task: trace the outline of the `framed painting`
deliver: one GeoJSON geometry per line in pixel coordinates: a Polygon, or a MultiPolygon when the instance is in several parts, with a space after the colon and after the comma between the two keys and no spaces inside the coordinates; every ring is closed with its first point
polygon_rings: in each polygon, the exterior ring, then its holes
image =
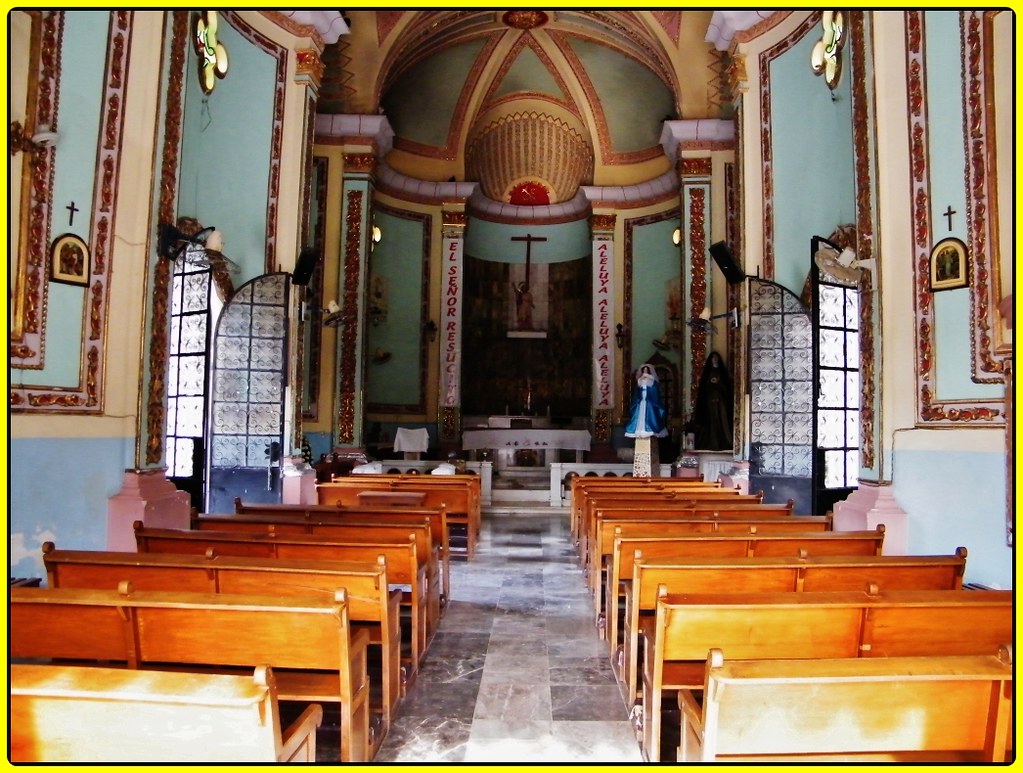
{"type": "Polygon", "coordinates": [[[968,265],[966,245],[960,240],[955,238],[947,238],[937,243],[931,251],[930,262],[930,284],[932,292],[965,287],[968,283],[968,265]]]}
{"type": "Polygon", "coordinates": [[[80,237],[72,234],[65,234],[54,240],[50,253],[50,281],[82,286],[88,286],[90,277],[90,258],[88,246],[80,237]]]}

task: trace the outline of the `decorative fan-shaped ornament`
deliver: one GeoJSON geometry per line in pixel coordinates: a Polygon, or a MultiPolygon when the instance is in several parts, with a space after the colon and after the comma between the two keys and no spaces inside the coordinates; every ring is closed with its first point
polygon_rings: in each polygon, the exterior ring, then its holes
{"type": "Polygon", "coordinates": [[[814,262],[827,279],[836,283],[853,287],[857,286],[860,278],[860,269],[854,259],[856,254],[850,249],[843,250],[841,254],[827,247],[820,247],[814,257],[814,262]]]}

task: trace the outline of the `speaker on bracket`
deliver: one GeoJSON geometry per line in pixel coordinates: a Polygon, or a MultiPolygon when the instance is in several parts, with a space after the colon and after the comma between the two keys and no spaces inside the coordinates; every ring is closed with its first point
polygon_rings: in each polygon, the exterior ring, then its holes
{"type": "Polygon", "coordinates": [[[292,283],[295,285],[306,286],[308,285],[317,264],[320,258],[320,252],[314,248],[308,247],[302,249],[296,263],[292,276],[292,283]]]}
{"type": "Polygon", "coordinates": [[[730,284],[741,283],[746,277],[745,273],[739,266],[736,261],[733,253],[724,241],[720,241],[710,245],[709,252],[721,270],[726,280],[730,284]]]}

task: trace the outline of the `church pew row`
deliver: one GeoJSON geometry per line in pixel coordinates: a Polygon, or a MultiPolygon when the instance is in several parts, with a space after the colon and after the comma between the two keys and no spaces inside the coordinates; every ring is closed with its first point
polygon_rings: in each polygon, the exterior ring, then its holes
{"type": "MultiPolygon", "coordinates": [[[[480,480],[478,475],[407,475],[366,474],[335,478],[331,481],[317,484],[317,496],[319,504],[352,506],[366,503],[359,500],[360,492],[387,491],[421,492],[426,495],[421,505],[428,507],[445,507],[447,514],[449,529],[456,526],[465,530],[465,548],[463,553],[468,561],[473,559],[480,534],[481,514],[480,480]]],[[[449,544],[455,545],[458,540],[449,538],[449,544]]]]}
{"type": "MultiPolygon", "coordinates": [[[[616,537],[612,544],[612,552],[607,561],[611,575],[615,570],[615,556],[619,554],[627,558],[618,558],[618,579],[624,577],[629,557],[638,549],[651,559],[681,556],[746,557],[763,556],[799,556],[803,550],[810,555],[857,555],[880,556],[882,551],[885,531],[883,523],[873,530],[839,532],[822,530],[795,533],[786,531],[774,532],[769,531],[770,524],[761,524],[766,528],[758,529],[755,523],[744,533],[686,533],[667,536],[616,537]]],[[[588,576],[597,614],[604,612],[606,580],[598,571],[590,572],[588,576]]],[[[618,596],[619,590],[617,585],[613,589],[618,596]]]]}
{"type": "Polygon", "coordinates": [[[590,553],[584,565],[591,582],[598,581],[603,582],[607,575],[615,537],[644,536],[676,536],[688,533],[724,534],[729,533],[803,533],[832,531],[832,516],[772,516],[768,510],[761,514],[747,514],[747,508],[743,508],[742,514],[695,515],[693,510],[642,512],[616,510],[612,513],[598,513],[592,537],[589,541],[590,553]]]}
{"type": "Polygon", "coordinates": [[[661,750],[674,748],[670,739],[662,739],[662,728],[678,727],[678,723],[663,723],[663,701],[676,704],[679,689],[702,690],[707,653],[715,647],[737,659],[876,658],[941,655],[982,655],[994,652],[1013,638],[1013,591],[935,590],[882,591],[873,585],[863,591],[756,593],[671,594],[660,590],[654,617],[640,621],[643,646],[641,716],[643,757],[650,762],[662,761],[661,750]]]}
{"type": "Polygon", "coordinates": [[[198,514],[194,513],[191,520],[191,530],[202,532],[238,532],[274,536],[316,537],[340,542],[373,543],[397,540],[403,542],[411,535],[415,541],[418,562],[426,565],[427,639],[432,640],[441,617],[443,604],[443,579],[446,567],[439,547],[434,545],[432,525],[425,516],[400,517],[395,520],[373,520],[349,518],[322,520],[295,519],[279,516],[198,514]]]}
{"type": "Polygon", "coordinates": [[[602,494],[612,496],[628,494],[632,492],[639,494],[658,492],[662,493],[665,499],[678,499],[680,494],[696,492],[725,492],[740,493],[737,488],[723,488],[718,481],[707,482],[691,479],[628,477],[630,478],[600,478],[574,477],[571,483],[570,512],[570,531],[573,539],[579,541],[583,524],[583,514],[587,501],[602,494]]]}
{"type": "Polygon", "coordinates": [[[667,561],[648,562],[638,550],[633,557],[629,579],[622,579],[622,641],[611,640],[612,668],[618,678],[627,707],[631,708],[639,695],[638,669],[643,657],[641,630],[642,622],[654,616],[659,588],[669,593],[854,591],[874,584],[887,590],[960,590],[965,571],[967,551],[961,546],[953,555],[913,556],[839,556],[809,555],[727,559],[715,558],[680,558],[667,561]]]}
{"type": "Polygon", "coordinates": [[[261,665],[250,675],[217,675],[180,672],[140,672],[114,668],[52,665],[16,664],[10,667],[9,696],[9,758],[12,763],[279,763],[316,761],[316,728],[321,724],[323,711],[319,704],[311,704],[290,726],[282,730],[277,689],[272,669],[261,665]]]}
{"type": "Polygon", "coordinates": [[[313,535],[275,535],[246,532],[222,532],[149,528],[136,521],[135,534],[139,553],[179,553],[205,555],[246,556],[268,558],[286,558],[371,563],[384,555],[388,580],[392,587],[402,587],[401,609],[410,617],[408,641],[403,627],[402,645],[410,647],[407,655],[403,650],[402,659],[407,669],[407,682],[413,682],[429,644],[428,631],[437,626],[428,624],[428,608],[426,589],[427,566],[418,559],[414,535],[409,534],[404,540],[396,538],[363,543],[313,535]]]}
{"type": "Polygon", "coordinates": [[[403,671],[401,666],[400,591],[389,589],[386,566],[382,556],[375,563],[293,559],[271,559],[208,554],[203,555],[64,550],[57,549],[51,541],[43,544],[43,558],[49,588],[113,589],[128,580],[136,591],[180,591],[246,595],[272,594],[284,597],[309,596],[331,599],[339,587],[347,591],[349,624],[353,631],[367,630],[373,655],[370,698],[374,753],[393,723],[404,689],[403,671]]]}
{"type": "Polygon", "coordinates": [[[30,588],[14,588],[9,593],[9,656],[13,662],[60,660],[81,664],[120,665],[133,670],[236,672],[266,665],[274,669],[280,701],[338,704],[341,713],[340,756],[341,762],[370,762],[371,749],[367,667],[368,632],[350,630],[346,592],[340,589],[334,599],[284,598],[278,596],[134,591],[127,581],[115,590],[30,588]]]}
{"type": "Polygon", "coordinates": [[[578,543],[581,563],[585,563],[589,553],[597,511],[609,507],[642,509],[646,505],[648,509],[685,509],[689,510],[713,508],[719,512],[726,512],[729,508],[723,505],[736,505],[745,506],[762,505],[763,492],[752,494],[741,494],[735,489],[719,489],[687,492],[683,494],[678,492],[660,493],[655,491],[611,494],[602,494],[587,498],[583,501],[580,516],[578,543]]]}
{"type": "MultiPolygon", "coordinates": [[[[740,534],[745,535],[831,533],[831,516],[808,516],[712,518],[708,517],[665,517],[658,513],[654,517],[632,518],[627,517],[598,520],[598,531],[587,566],[588,581],[593,585],[600,583],[601,593],[594,596],[596,623],[602,637],[615,642],[617,623],[610,611],[619,605],[622,595],[622,582],[628,578],[628,574],[622,574],[622,556],[614,550],[616,540],[670,538],[681,536],[740,534]]],[[[631,570],[631,557],[625,557],[626,569],[631,570]]]]}
{"type": "MultiPolygon", "coordinates": [[[[412,523],[427,517],[430,521],[433,545],[440,547],[442,575],[441,597],[444,604],[450,596],[450,558],[451,554],[446,507],[430,507],[376,506],[364,505],[349,507],[333,505],[263,504],[246,504],[236,496],[234,503],[236,516],[254,516],[253,520],[272,518],[292,520],[303,520],[315,523],[330,523],[334,521],[412,523]]],[[[228,514],[202,514],[205,523],[215,518],[227,518],[228,514]]],[[[192,528],[199,528],[195,519],[201,514],[193,512],[192,528]]]]}
{"type": "Polygon", "coordinates": [[[848,762],[949,763],[1004,763],[1011,743],[1013,675],[1011,648],[1003,645],[995,654],[884,658],[825,658],[814,660],[731,660],[717,647],[708,654],[701,698],[688,689],[678,693],[681,719],[679,763],[839,763],[848,762]]]}

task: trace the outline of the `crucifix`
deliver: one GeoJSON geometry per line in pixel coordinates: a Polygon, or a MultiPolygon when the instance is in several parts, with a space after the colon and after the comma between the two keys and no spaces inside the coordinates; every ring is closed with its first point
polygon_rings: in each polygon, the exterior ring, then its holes
{"type": "Polygon", "coordinates": [[[942,215],[948,218],[948,230],[951,231],[952,229],[952,215],[957,214],[957,210],[952,210],[950,204],[942,215]]]}
{"type": "Polygon", "coordinates": [[[525,279],[526,284],[529,285],[530,271],[531,247],[532,242],[547,242],[547,237],[534,237],[528,233],[525,237],[520,236],[514,237],[510,237],[512,241],[522,241],[526,242],[525,279]]]}
{"type": "Polygon", "coordinates": [[[65,208],[69,210],[69,226],[73,226],[73,218],[75,213],[79,211],[74,202],[73,201],[65,208]]]}

